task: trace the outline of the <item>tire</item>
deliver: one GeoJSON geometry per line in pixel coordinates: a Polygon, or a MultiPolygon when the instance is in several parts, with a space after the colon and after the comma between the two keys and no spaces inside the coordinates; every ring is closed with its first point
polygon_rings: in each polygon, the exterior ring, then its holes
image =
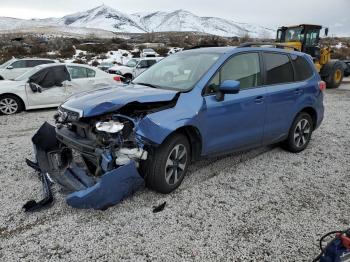
{"type": "Polygon", "coordinates": [[[1,76],[0,77],[0,81],[3,80],[5,79],[1,76]]]}
{"type": "Polygon", "coordinates": [[[342,82],[344,75],[344,71],[343,66],[339,63],[335,63],[332,68],[330,74],[326,80],[325,78],[326,85],[327,83],[327,88],[331,88],[330,89],[334,88],[338,88],[342,82]]]}
{"type": "Polygon", "coordinates": [[[0,97],[0,114],[5,115],[10,115],[18,113],[22,111],[23,111],[24,107],[22,101],[17,97],[13,95],[5,95],[0,97]]]}
{"type": "Polygon", "coordinates": [[[153,153],[149,157],[149,159],[141,163],[141,169],[145,179],[147,187],[157,192],[165,194],[170,193],[179,187],[187,172],[191,157],[190,146],[189,142],[186,136],[182,134],[174,134],[165,140],[162,145],[155,149],[153,153]],[[172,161],[175,159],[176,162],[172,161]]]}
{"type": "Polygon", "coordinates": [[[283,147],[287,150],[294,153],[298,153],[306,149],[311,139],[313,130],[313,122],[312,118],[308,113],[302,112],[298,114],[298,115],[293,122],[292,126],[291,126],[287,140],[284,142],[283,147]]]}

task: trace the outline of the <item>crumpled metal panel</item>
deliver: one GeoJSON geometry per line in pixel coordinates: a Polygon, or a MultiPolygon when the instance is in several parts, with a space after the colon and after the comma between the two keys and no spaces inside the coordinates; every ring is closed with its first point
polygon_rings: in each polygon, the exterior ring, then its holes
{"type": "Polygon", "coordinates": [[[100,89],[82,93],[72,97],[61,106],[64,108],[74,108],[75,110],[83,112],[83,117],[91,117],[96,116],[110,112],[113,112],[130,103],[135,102],[145,103],[152,102],[171,101],[175,97],[178,92],[171,90],[158,89],[137,85],[130,85],[126,86],[100,89]]]}
{"type": "Polygon", "coordinates": [[[113,170],[103,175],[99,181],[93,186],[84,190],[73,193],[67,196],[66,200],[67,204],[75,208],[82,209],[87,209],[104,210],[111,206],[118,204],[123,200],[128,197],[141,188],[144,187],[144,179],[140,175],[137,170],[135,162],[131,161],[130,163],[113,170]]]}

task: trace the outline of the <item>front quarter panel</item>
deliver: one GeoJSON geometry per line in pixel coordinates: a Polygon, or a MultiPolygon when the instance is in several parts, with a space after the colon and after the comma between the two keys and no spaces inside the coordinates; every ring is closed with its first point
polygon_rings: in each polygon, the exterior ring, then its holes
{"type": "Polygon", "coordinates": [[[181,93],[175,106],[175,107],[169,109],[154,113],[148,115],[139,121],[136,130],[137,135],[147,139],[153,143],[158,145],[162,144],[165,139],[171,134],[178,129],[182,127],[188,126],[192,126],[197,128],[200,126],[198,118],[199,112],[201,108],[203,103],[203,99],[198,93],[194,91],[186,93],[181,93]]]}
{"type": "Polygon", "coordinates": [[[21,98],[24,103],[26,108],[28,108],[28,103],[25,85],[26,85],[25,82],[19,81],[10,81],[2,80],[4,81],[0,81],[0,95],[7,94],[12,94],[17,96],[21,98]]]}

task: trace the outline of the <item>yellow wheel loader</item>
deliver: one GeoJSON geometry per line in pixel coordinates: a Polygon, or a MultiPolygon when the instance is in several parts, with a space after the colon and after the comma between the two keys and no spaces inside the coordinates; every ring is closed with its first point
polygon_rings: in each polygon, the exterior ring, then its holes
{"type": "MultiPolygon", "coordinates": [[[[331,59],[332,49],[328,46],[320,46],[320,33],[323,27],[319,25],[302,24],[296,26],[280,27],[277,32],[277,42],[284,46],[309,54],[314,60],[315,65],[322,78],[327,84],[327,88],[337,88],[341,83],[344,76],[350,76],[350,62],[331,59]]],[[[328,36],[328,28],[325,28],[325,35],[328,36]]]]}

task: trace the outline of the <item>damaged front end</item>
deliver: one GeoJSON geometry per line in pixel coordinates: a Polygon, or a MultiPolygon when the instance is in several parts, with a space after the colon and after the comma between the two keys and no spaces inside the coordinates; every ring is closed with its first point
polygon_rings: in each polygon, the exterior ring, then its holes
{"type": "Polygon", "coordinates": [[[131,103],[123,107],[115,113],[109,113],[99,116],[82,118],[80,113],[61,107],[55,116],[56,127],[45,123],[33,138],[37,164],[41,173],[46,174],[61,186],[68,194],[66,200],[69,205],[75,208],[104,210],[109,207],[118,203],[145,185],[144,179],[138,172],[141,161],[146,161],[149,156],[148,149],[152,150],[152,145],[136,133],[137,126],[147,114],[175,106],[175,101],[152,103],[131,103]],[[49,142],[50,146],[46,146],[49,142]]]}

